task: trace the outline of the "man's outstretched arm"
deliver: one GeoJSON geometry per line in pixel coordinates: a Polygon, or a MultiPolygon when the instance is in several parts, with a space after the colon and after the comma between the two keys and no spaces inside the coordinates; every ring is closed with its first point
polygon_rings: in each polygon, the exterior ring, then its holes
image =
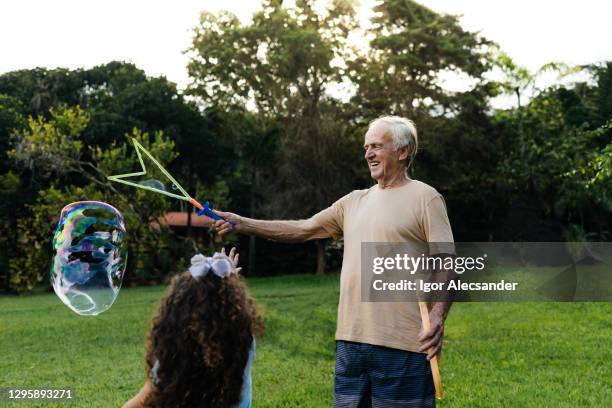
{"type": "Polygon", "coordinates": [[[271,221],[246,218],[229,212],[216,211],[214,212],[224,219],[215,222],[214,227],[221,237],[232,231],[232,227],[229,222],[236,224],[236,231],[243,234],[252,235],[279,242],[296,243],[310,240],[327,238],[331,236],[314,218],[302,220],[273,220],[271,221]]]}

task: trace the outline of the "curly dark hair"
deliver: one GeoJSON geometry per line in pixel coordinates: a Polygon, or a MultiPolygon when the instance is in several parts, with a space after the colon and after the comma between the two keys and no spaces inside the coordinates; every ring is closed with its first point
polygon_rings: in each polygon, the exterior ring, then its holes
{"type": "Polygon", "coordinates": [[[247,294],[242,278],[235,274],[221,278],[212,273],[202,278],[194,279],[188,271],[175,277],[161,303],[159,313],[153,319],[146,350],[146,369],[149,376],[155,363],[159,361],[157,376],[159,380],[155,392],[144,402],[147,407],[227,407],[238,403],[243,383],[243,375],[253,337],[263,332],[263,322],[251,297],[247,294]]]}

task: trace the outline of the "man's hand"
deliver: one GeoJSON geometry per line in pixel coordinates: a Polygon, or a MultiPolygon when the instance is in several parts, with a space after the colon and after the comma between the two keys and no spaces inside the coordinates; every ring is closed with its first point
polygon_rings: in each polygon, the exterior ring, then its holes
{"type": "Polygon", "coordinates": [[[438,356],[438,361],[441,357],[442,343],[444,332],[444,316],[441,314],[434,308],[429,314],[430,320],[430,329],[425,333],[422,329],[417,338],[422,344],[418,351],[423,352],[427,351],[427,360],[431,360],[434,356],[438,356]]]}
{"type": "Polygon", "coordinates": [[[236,224],[235,231],[241,231],[242,217],[238,216],[237,214],[215,210],[212,211],[216,214],[222,218],[222,220],[214,221],[213,226],[213,230],[217,232],[222,239],[223,237],[232,231],[232,227],[231,223],[236,224]]]}

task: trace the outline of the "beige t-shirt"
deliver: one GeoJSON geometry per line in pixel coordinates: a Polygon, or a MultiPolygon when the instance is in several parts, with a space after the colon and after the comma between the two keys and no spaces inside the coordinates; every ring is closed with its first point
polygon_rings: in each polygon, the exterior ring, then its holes
{"type": "Polygon", "coordinates": [[[437,242],[454,242],[443,197],[432,187],[418,180],[411,180],[406,184],[398,188],[381,189],[376,185],[366,190],[356,190],[341,198],[328,208],[320,212],[313,217],[335,240],[344,237],[344,249],[337,323],[336,339],[378,345],[398,349],[418,352],[419,344],[417,337],[421,327],[421,319],[417,302],[361,302],[361,242],[387,242],[391,243],[412,242],[418,243],[437,242]]]}

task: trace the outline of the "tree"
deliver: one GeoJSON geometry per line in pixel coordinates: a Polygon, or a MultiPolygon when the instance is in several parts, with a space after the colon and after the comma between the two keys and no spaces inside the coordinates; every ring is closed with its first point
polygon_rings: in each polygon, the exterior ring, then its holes
{"type": "MultiPolygon", "coordinates": [[[[114,61],[89,69],[68,70],[64,69],[49,70],[41,68],[11,72],[0,76],[0,89],[12,95],[13,100],[22,101],[22,105],[31,107],[24,113],[49,118],[50,110],[64,104],[71,106],[78,105],[89,114],[88,126],[82,132],[82,141],[87,145],[97,145],[105,148],[123,134],[131,132],[135,127],[148,132],[162,131],[175,142],[182,159],[173,163],[171,170],[177,177],[186,180],[186,186],[192,195],[198,194],[195,188],[200,178],[200,183],[210,184],[216,182],[215,176],[221,169],[222,161],[218,159],[221,147],[220,136],[210,131],[218,125],[212,121],[219,121],[217,116],[204,117],[194,102],[187,101],[177,90],[175,85],[163,77],[155,78],[147,77],[144,71],[129,63],[114,61]]],[[[89,154],[85,149],[85,157],[89,154]]]]}
{"type": "Polygon", "coordinates": [[[10,279],[9,264],[9,254],[14,252],[16,237],[16,220],[21,214],[24,203],[33,195],[31,189],[24,185],[20,177],[12,171],[11,163],[7,155],[10,145],[10,138],[11,134],[25,125],[25,108],[19,99],[6,95],[0,94],[0,232],[0,287],[8,287],[10,279]]]}
{"type": "Polygon", "coordinates": [[[336,57],[341,57],[345,52],[346,39],[353,26],[354,10],[349,1],[333,1],[323,16],[314,11],[314,1],[297,0],[294,8],[284,8],[281,1],[269,0],[263,2],[261,10],[254,15],[252,23],[244,25],[231,13],[223,12],[218,15],[202,13],[190,51],[192,57],[188,65],[188,73],[194,80],[189,92],[202,98],[206,103],[220,106],[253,104],[258,115],[271,118],[288,116],[292,102],[297,96],[317,102],[331,82],[339,80],[342,71],[331,62],[336,57]]]}
{"type": "MultiPolygon", "coordinates": [[[[276,179],[270,185],[270,195],[279,199],[270,202],[268,211],[283,218],[307,218],[325,208],[355,187],[357,169],[363,170],[362,158],[363,154],[360,144],[350,143],[351,129],[349,124],[340,120],[341,116],[340,108],[327,101],[327,103],[320,103],[320,111],[315,122],[306,117],[297,117],[294,122],[287,124],[287,131],[291,136],[284,139],[279,152],[279,167],[276,179]]],[[[321,275],[325,273],[326,261],[326,250],[325,241],[318,239],[315,243],[317,250],[317,261],[316,274],[321,275]]]]}
{"type": "Polygon", "coordinates": [[[600,195],[601,181],[606,182],[605,160],[600,161],[609,139],[607,126],[591,129],[589,122],[576,122],[581,118],[593,118],[592,114],[574,89],[555,86],[540,92],[525,106],[520,109],[498,113],[497,121],[501,126],[505,141],[503,149],[507,152],[498,167],[498,173],[507,201],[514,204],[505,219],[511,224],[516,220],[512,213],[525,222],[519,228],[508,227],[517,234],[509,239],[534,240],[560,240],[571,224],[577,225],[581,230],[600,229],[607,223],[599,221],[602,209],[597,206],[605,203],[605,195],[600,195]],[[517,135],[518,122],[524,123],[522,135],[517,135]]]}
{"type": "Polygon", "coordinates": [[[148,132],[162,131],[176,142],[177,148],[183,158],[174,169],[189,179],[189,169],[205,178],[217,170],[220,161],[215,159],[220,149],[217,137],[206,130],[216,125],[210,121],[218,119],[214,116],[206,119],[200,112],[196,104],[188,101],[177,90],[175,85],[163,77],[153,78],[147,77],[144,71],[129,63],[113,61],[90,69],[67,70],[63,69],[48,70],[43,68],[15,71],[0,75],[0,91],[11,97],[11,106],[25,106],[22,114],[49,118],[51,108],[57,108],[62,105],[74,106],[78,105],[89,114],[88,126],[82,132],[84,144],[106,147],[119,137],[135,128],[148,132]],[[32,107],[32,100],[40,101],[32,107]]]}
{"type": "Polygon", "coordinates": [[[453,95],[440,85],[440,74],[451,73],[464,76],[463,81],[475,82],[475,86],[487,86],[481,75],[490,69],[493,43],[478,35],[464,30],[460,25],[457,17],[439,14],[411,0],[387,0],[374,6],[375,15],[372,19],[372,27],[366,32],[370,42],[368,51],[350,63],[351,78],[358,88],[353,103],[364,118],[374,118],[383,113],[405,116],[421,122],[421,116],[427,116],[431,113],[444,114],[453,110],[453,95]]]}
{"type": "MultiPolygon", "coordinates": [[[[593,152],[587,159],[586,163],[582,163],[575,165],[573,170],[565,174],[569,178],[579,178],[579,182],[587,195],[609,212],[612,212],[612,197],[610,193],[612,190],[612,140],[599,151],[593,152]]],[[[605,136],[612,128],[612,119],[606,125],[589,132],[592,136],[598,137],[605,136]]]]}
{"type": "MultiPolygon", "coordinates": [[[[65,107],[50,110],[50,120],[29,118],[27,127],[15,134],[14,148],[9,155],[16,161],[18,168],[31,170],[38,178],[47,180],[51,187],[40,189],[35,203],[26,205],[27,214],[16,221],[16,248],[9,261],[11,272],[11,287],[20,291],[27,291],[46,279],[51,255],[49,241],[58,215],[62,207],[73,201],[86,200],[103,200],[120,209],[126,220],[131,258],[129,269],[130,273],[161,277],[183,265],[170,265],[159,252],[173,241],[166,230],[152,227],[161,215],[167,211],[169,202],[163,196],[138,189],[118,187],[107,180],[108,175],[131,172],[139,165],[136,154],[129,140],[114,142],[108,147],[90,146],[86,149],[83,140],[83,131],[88,125],[89,115],[78,107],[65,107]],[[76,185],[66,182],[77,179],[76,185]]],[[[169,162],[176,156],[173,143],[159,131],[151,137],[135,128],[130,136],[135,138],[162,162],[169,162]]]]}
{"type": "MultiPolygon", "coordinates": [[[[314,1],[298,0],[293,8],[287,8],[277,1],[264,1],[261,11],[254,15],[252,23],[243,26],[236,17],[228,13],[217,15],[203,12],[193,40],[192,57],[187,69],[194,82],[190,92],[208,103],[223,106],[254,106],[257,129],[246,134],[257,140],[244,142],[243,146],[269,145],[269,140],[276,131],[276,127],[269,128],[270,124],[280,120],[286,132],[281,139],[281,149],[289,149],[291,145],[306,143],[318,145],[323,137],[321,126],[321,109],[327,87],[341,80],[344,72],[341,64],[335,64],[334,59],[341,60],[347,50],[346,40],[354,25],[354,9],[348,1],[332,1],[324,14],[316,13],[314,1]]],[[[316,175],[321,164],[336,161],[337,157],[322,155],[332,150],[315,149],[310,152],[316,154],[312,161],[303,162],[314,166],[304,173],[316,175]]],[[[314,196],[320,189],[320,180],[302,185],[314,196]]],[[[251,209],[257,193],[258,178],[251,174],[253,189],[251,196],[251,209]]],[[[247,149],[254,156],[245,160],[252,165],[258,165],[257,156],[259,151],[247,149]]],[[[330,203],[317,200],[316,204],[319,210],[330,203]]],[[[319,243],[319,260],[323,259],[324,247],[319,243]]],[[[285,162],[286,174],[292,173],[289,162],[285,162]]],[[[317,270],[322,271],[325,265],[320,262],[317,270]]],[[[277,196],[277,200],[287,201],[283,196],[277,196]]],[[[330,136],[341,139],[341,133],[330,136]]],[[[262,174],[254,167],[254,174],[262,174]]]]}
{"type": "Polygon", "coordinates": [[[0,92],[14,97],[20,100],[23,105],[27,108],[27,113],[33,115],[46,115],[50,107],[52,107],[62,103],[72,105],[80,104],[80,90],[82,86],[81,70],[70,71],[62,68],[51,70],[43,68],[37,68],[30,70],[19,70],[10,72],[0,75],[0,92]]]}
{"type": "Polygon", "coordinates": [[[597,84],[596,88],[596,92],[594,96],[593,101],[597,115],[597,121],[596,125],[601,126],[603,125],[612,118],[612,61],[606,61],[608,62],[586,66],[594,75],[597,84]]]}
{"type": "Polygon", "coordinates": [[[374,6],[375,14],[364,37],[369,40],[368,48],[348,63],[350,77],[357,88],[351,102],[353,119],[363,133],[368,122],[382,115],[398,115],[410,118],[416,123],[419,136],[419,153],[410,171],[412,176],[434,185],[446,198],[457,239],[492,240],[483,223],[496,215],[489,199],[495,198],[493,191],[495,182],[491,176],[496,167],[498,156],[496,135],[488,115],[490,98],[500,93],[496,84],[486,79],[484,75],[493,65],[496,45],[478,34],[464,30],[455,16],[439,14],[413,1],[387,0],[374,6]],[[449,76],[468,84],[465,91],[452,92],[443,86],[444,78],[449,76]]]}
{"type": "Polygon", "coordinates": [[[25,123],[25,109],[19,100],[19,99],[6,95],[0,94],[0,174],[1,174],[8,170],[8,160],[6,160],[6,153],[9,148],[10,134],[16,129],[20,129],[25,123]]]}

